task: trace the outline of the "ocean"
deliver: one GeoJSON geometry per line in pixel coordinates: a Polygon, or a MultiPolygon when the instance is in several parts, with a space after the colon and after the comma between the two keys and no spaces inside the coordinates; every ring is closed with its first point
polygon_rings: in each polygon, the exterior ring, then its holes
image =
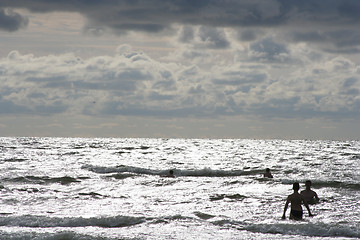
{"type": "Polygon", "coordinates": [[[267,140],[239,139],[170,139],[124,138],[33,138],[1,137],[0,142],[0,239],[167,239],[340,239],[360,239],[360,141],[267,140]],[[281,219],[287,196],[292,193],[292,184],[297,181],[302,191],[306,180],[312,180],[312,188],[320,198],[320,202],[309,207],[315,216],[309,217],[304,207],[304,219],[300,221],[289,220],[289,208],[286,220],[281,219]],[[270,168],[274,179],[263,178],[264,168],[270,168]],[[175,178],[163,177],[173,170],[175,178]]]}

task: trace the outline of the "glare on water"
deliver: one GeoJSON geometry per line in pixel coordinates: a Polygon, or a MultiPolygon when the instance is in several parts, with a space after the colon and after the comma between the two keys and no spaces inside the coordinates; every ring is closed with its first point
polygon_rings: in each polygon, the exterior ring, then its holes
{"type": "Polygon", "coordinates": [[[319,239],[360,238],[359,179],[360,141],[257,140],[237,139],[122,139],[38,138],[0,138],[1,207],[0,226],[0,239],[31,239],[35,236],[41,239],[55,239],[63,236],[74,239],[101,237],[111,239],[295,239],[319,239]],[[292,182],[299,181],[302,189],[307,179],[312,180],[314,189],[321,198],[320,204],[309,206],[316,215],[310,219],[306,213],[303,221],[280,220],[286,197],[292,193],[292,182]],[[271,169],[274,179],[268,179],[261,177],[266,167],[271,169]],[[174,169],[175,178],[161,177],[174,169]]]}

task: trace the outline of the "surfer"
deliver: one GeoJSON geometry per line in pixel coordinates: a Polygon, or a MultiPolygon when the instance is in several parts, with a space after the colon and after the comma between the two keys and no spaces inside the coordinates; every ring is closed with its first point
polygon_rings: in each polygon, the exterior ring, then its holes
{"type": "Polygon", "coordinates": [[[298,182],[293,183],[293,187],[294,193],[288,196],[287,199],[284,209],[284,210],[282,218],[283,219],[287,218],[285,216],[288,206],[289,203],[291,203],[290,219],[297,220],[301,220],[303,216],[302,204],[304,204],[308,212],[309,216],[313,216],[311,213],[310,209],[305,199],[302,195],[298,193],[298,191],[300,187],[298,182]]]}
{"type": "Polygon", "coordinates": [[[266,168],[265,173],[263,175],[264,178],[273,178],[272,174],[271,173],[269,168],[266,168]]]}
{"type": "Polygon", "coordinates": [[[300,193],[305,199],[308,204],[314,204],[319,202],[319,198],[316,192],[310,189],[312,184],[310,180],[307,180],[305,183],[306,189],[300,192],[300,193]]]}

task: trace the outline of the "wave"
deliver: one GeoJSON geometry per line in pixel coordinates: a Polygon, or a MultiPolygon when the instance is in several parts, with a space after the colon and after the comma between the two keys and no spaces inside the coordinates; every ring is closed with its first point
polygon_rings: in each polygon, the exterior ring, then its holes
{"type": "Polygon", "coordinates": [[[116,173],[108,176],[106,177],[118,179],[119,181],[119,179],[123,179],[130,178],[135,176],[137,175],[131,174],[116,173]]]}
{"type": "Polygon", "coordinates": [[[79,179],[83,179],[85,179],[82,177],[78,179],[69,176],[59,177],[37,176],[22,176],[20,177],[10,178],[6,178],[2,179],[2,181],[9,182],[16,182],[27,183],[40,184],[44,184],[59,183],[63,185],[67,185],[72,183],[81,182],[79,179]]]}
{"type": "Polygon", "coordinates": [[[181,170],[181,176],[203,177],[223,177],[240,176],[249,175],[253,175],[258,172],[257,171],[253,171],[233,170],[214,170],[210,168],[202,168],[204,169],[188,170],[181,170]]]}
{"type": "MultiPolygon", "coordinates": [[[[117,239],[118,240],[120,238],[112,238],[97,236],[92,236],[88,234],[82,234],[74,232],[69,231],[65,231],[53,233],[39,233],[31,231],[32,232],[22,232],[8,233],[1,231],[0,232],[0,239],[3,240],[77,240],[81,239],[86,240],[113,240],[117,239]]],[[[120,239],[125,240],[134,240],[137,238],[123,238],[123,237],[120,239]]]]}
{"type": "Polygon", "coordinates": [[[193,213],[195,214],[195,215],[201,219],[206,220],[216,217],[215,215],[211,215],[211,214],[204,213],[197,211],[193,213]]]}
{"type": "Polygon", "coordinates": [[[339,181],[324,181],[314,180],[316,181],[312,181],[312,184],[313,188],[321,188],[325,187],[330,188],[340,188],[354,190],[360,190],[360,183],[345,182],[339,181]]]}
{"type": "MultiPolygon", "coordinates": [[[[235,176],[258,175],[264,172],[261,170],[246,170],[248,171],[240,170],[216,170],[209,168],[205,168],[201,169],[196,169],[192,170],[182,169],[173,169],[175,176],[179,176],[202,177],[228,177],[235,176]]],[[[85,165],[81,168],[97,173],[101,174],[118,173],[124,173],[124,172],[136,174],[155,175],[164,175],[168,174],[168,170],[157,170],[145,168],[129,166],[123,165],[111,167],[97,166],[89,165],[85,165]]]]}
{"type": "Polygon", "coordinates": [[[146,150],[152,147],[148,146],[144,146],[142,145],[138,147],[122,147],[118,149],[121,149],[130,151],[133,150],[146,150]]]}
{"type": "Polygon", "coordinates": [[[22,162],[27,161],[30,159],[20,158],[11,158],[7,159],[4,159],[0,161],[7,162],[22,162]]]}
{"type": "MultiPolygon", "coordinates": [[[[206,221],[211,224],[224,228],[235,229],[241,231],[247,231],[252,233],[273,234],[280,234],[284,236],[294,235],[292,236],[317,237],[356,238],[360,238],[360,230],[354,224],[314,222],[304,221],[279,220],[269,219],[259,223],[255,223],[251,220],[239,221],[221,217],[203,212],[193,212],[194,217],[190,216],[175,215],[152,218],[125,216],[101,217],[84,218],[82,217],[68,217],[64,218],[56,217],[37,216],[29,215],[0,217],[0,226],[13,227],[18,227],[27,228],[34,232],[40,227],[42,232],[47,228],[63,228],[64,232],[52,233],[45,238],[45,235],[39,236],[39,239],[80,239],[77,233],[66,231],[66,228],[86,227],[117,228],[130,227],[146,223],[149,224],[169,224],[173,222],[184,221],[206,221]]],[[[0,232],[1,239],[35,239],[33,238],[28,238],[22,233],[17,233],[24,237],[15,237],[9,233],[0,232]]],[[[91,236],[83,239],[103,239],[98,237],[91,236]]]]}
{"type": "Polygon", "coordinates": [[[314,223],[303,221],[296,222],[292,221],[285,223],[282,221],[270,221],[267,223],[260,223],[256,224],[247,222],[235,221],[226,219],[222,220],[212,221],[213,224],[218,226],[225,227],[234,228],[238,230],[243,230],[255,233],[273,234],[292,235],[296,235],[308,237],[333,237],[360,238],[360,230],[354,226],[350,226],[346,224],[338,224],[324,223],[318,222],[314,223]]]}
{"type": "Polygon", "coordinates": [[[30,215],[23,216],[14,216],[0,217],[0,226],[24,227],[35,228],[40,228],[63,227],[91,227],[114,228],[127,227],[143,223],[147,220],[143,217],[120,216],[108,217],[95,217],[89,218],[77,217],[66,217],[64,218],[56,217],[36,216],[30,215]]]}
{"type": "Polygon", "coordinates": [[[160,171],[143,168],[137,167],[127,166],[123,165],[112,167],[95,166],[91,165],[85,165],[81,167],[83,168],[93,172],[102,174],[117,173],[123,173],[125,172],[139,174],[154,175],[158,175],[164,172],[165,171],[160,171]]]}
{"type": "MultiPolygon", "coordinates": [[[[328,180],[330,181],[320,180],[311,180],[313,189],[330,188],[339,188],[344,189],[353,190],[357,191],[360,190],[360,183],[348,182],[344,181],[328,180]]],[[[278,180],[274,179],[274,181],[279,181],[283,184],[293,184],[295,181],[301,183],[305,183],[306,180],[310,180],[308,179],[300,179],[295,180],[287,179],[282,179],[278,180]]]]}
{"type": "Polygon", "coordinates": [[[210,200],[213,201],[221,200],[227,198],[233,200],[242,200],[248,197],[246,197],[246,196],[238,194],[217,194],[210,196],[210,200]]]}
{"type": "Polygon", "coordinates": [[[94,192],[80,192],[79,195],[82,196],[90,196],[95,198],[106,197],[107,197],[107,196],[94,192]]]}
{"type": "MultiPolygon", "coordinates": [[[[251,169],[241,170],[237,169],[225,170],[220,170],[208,168],[204,168],[202,169],[173,169],[175,176],[180,177],[225,177],[248,176],[257,181],[264,182],[275,182],[283,184],[292,184],[296,181],[302,183],[310,179],[277,179],[275,178],[271,179],[262,177],[263,169],[251,169]]],[[[165,170],[153,169],[138,167],[122,165],[110,167],[99,166],[89,165],[83,165],[82,168],[96,173],[103,174],[114,174],[109,177],[113,177],[117,179],[122,179],[130,177],[134,177],[139,174],[148,175],[159,175],[157,176],[167,175],[169,170],[165,170]]],[[[352,190],[360,190],[360,183],[352,182],[341,181],[331,180],[327,181],[319,180],[312,180],[312,185],[314,189],[325,188],[340,188],[352,190]]],[[[235,185],[239,182],[234,182],[235,185]]]]}

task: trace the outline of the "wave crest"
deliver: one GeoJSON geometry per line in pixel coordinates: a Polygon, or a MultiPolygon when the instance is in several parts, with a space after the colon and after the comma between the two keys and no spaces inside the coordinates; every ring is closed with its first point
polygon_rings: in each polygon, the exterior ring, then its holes
{"type": "MultiPolygon", "coordinates": [[[[186,170],[177,169],[173,169],[175,176],[180,176],[203,177],[222,177],[233,176],[254,175],[258,175],[263,170],[242,171],[244,170],[216,170],[209,168],[204,168],[202,169],[186,170]]],[[[101,174],[118,173],[124,173],[124,172],[136,174],[155,175],[166,175],[168,172],[168,170],[157,170],[145,168],[129,166],[122,165],[118,166],[111,167],[97,166],[89,165],[85,165],[81,168],[97,173],[101,174]]]]}
{"type": "Polygon", "coordinates": [[[140,224],[146,221],[144,217],[118,216],[110,217],[103,217],[83,218],[81,217],[77,218],[67,217],[63,218],[55,217],[37,216],[28,215],[24,216],[0,217],[0,226],[6,226],[29,227],[39,228],[62,227],[86,227],[90,226],[108,228],[115,228],[131,226],[140,224]]]}

